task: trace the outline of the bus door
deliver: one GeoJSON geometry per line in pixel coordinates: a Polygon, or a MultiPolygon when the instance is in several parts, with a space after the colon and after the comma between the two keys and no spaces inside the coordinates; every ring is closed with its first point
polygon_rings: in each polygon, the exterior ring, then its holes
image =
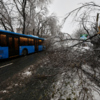
{"type": "Polygon", "coordinates": [[[18,37],[16,37],[8,36],[8,39],[9,43],[8,41],[9,51],[9,57],[10,57],[14,56],[19,55],[19,48],[18,41],[18,37]]]}
{"type": "Polygon", "coordinates": [[[35,52],[38,52],[38,40],[35,39],[35,52]]]}

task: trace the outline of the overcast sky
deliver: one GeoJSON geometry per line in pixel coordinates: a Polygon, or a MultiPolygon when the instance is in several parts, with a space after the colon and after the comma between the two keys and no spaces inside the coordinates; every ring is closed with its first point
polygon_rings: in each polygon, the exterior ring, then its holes
{"type": "MultiPolygon", "coordinates": [[[[80,6],[81,3],[91,2],[92,1],[98,4],[100,4],[100,0],[52,0],[52,2],[49,6],[50,15],[51,13],[55,13],[56,15],[59,19],[63,18],[66,14],[67,13],[76,8],[80,6]]],[[[68,19],[64,25],[62,29],[63,32],[66,32],[71,34],[72,32],[73,34],[74,29],[75,31],[76,25],[72,24],[72,23],[71,19],[68,19]]]]}

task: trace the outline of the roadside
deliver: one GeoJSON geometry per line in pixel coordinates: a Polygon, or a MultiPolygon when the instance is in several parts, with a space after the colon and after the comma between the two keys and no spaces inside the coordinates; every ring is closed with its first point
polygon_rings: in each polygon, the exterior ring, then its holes
{"type": "MultiPolygon", "coordinates": [[[[42,64],[43,60],[45,60],[45,54],[43,51],[43,53],[36,61],[34,65],[34,63],[29,66],[28,66],[16,74],[9,78],[5,81],[4,80],[1,84],[0,82],[0,100],[9,100],[7,99],[11,100],[13,98],[15,100],[19,100],[17,99],[22,97],[20,97],[21,96],[23,97],[24,96],[28,93],[29,94],[32,94],[30,93],[29,92],[29,91],[31,92],[33,91],[28,89],[30,89],[32,84],[38,84],[40,83],[36,80],[35,75],[39,74],[38,70],[39,70],[40,65],[42,64]],[[32,82],[35,80],[35,83],[32,82]]],[[[25,97],[23,99],[25,100],[29,100],[25,97]]],[[[30,95],[27,96],[30,97],[30,95]]],[[[22,99],[19,99],[20,100],[22,99]]]]}
{"type": "Polygon", "coordinates": [[[100,89],[99,82],[100,84],[99,75],[100,77],[99,71],[100,69],[98,65],[100,65],[100,64],[99,60],[95,59],[95,58],[92,51],[91,52],[89,51],[83,53],[83,54],[76,51],[67,50],[65,51],[60,51],[50,52],[45,53],[44,57],[40,57],[38,61],[36,63],[29,66],[27,68],[15,75],[11,78],[4,82],[0,85],[1,90],[0,93],[0,100],[83,100],[81,99],[88,100],[99,100],[100,96],[100,89]],[[87,56],[88,53],[88,58],[87,56]]]}

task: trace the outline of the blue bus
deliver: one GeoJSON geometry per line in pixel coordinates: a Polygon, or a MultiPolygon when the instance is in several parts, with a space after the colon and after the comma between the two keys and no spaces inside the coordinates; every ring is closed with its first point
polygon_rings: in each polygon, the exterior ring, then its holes
{"type": "Polygon", "coordinates": [[[25,55],[36,52],[41,51],[42,51],[44,47],[43,44],[44,38],[42,38],[32,35],[27,35],[13,32],[2,30],[0,30],[0,59],[5,59],[14,57],[18,56],[25,55]]]}

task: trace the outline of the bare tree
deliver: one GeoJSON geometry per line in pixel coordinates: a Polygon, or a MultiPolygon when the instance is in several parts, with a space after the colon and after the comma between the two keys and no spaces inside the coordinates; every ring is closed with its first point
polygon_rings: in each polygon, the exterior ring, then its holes
{"type": "Polygon", "coordinates": [[[13,7],[13,5],[7,2],[6,3],[2,0],[0,0],[0,19],[1,25],[6,31],[7,29],[14,32],[13,24],[14,18],[14,16],[12,16],[13,9],[12,11],[13,7]],[[9,5],[11,5],[11,8],[9,8],[9,5]]]}
{"type": "MultiPolygon", "coordinates": [[[[77,21],[79,25],[83,30],[84,28],[84,32],[89,35],[89,39],[85,40],[84,42],[85,42],[90,39],[92,43],[94,43],[93,40],[95,41],[96,40],[92,38],[96,37],[99,38],[97,34],[98,33],[98,29],[96,19],[97,13],[99,13],[100,5],[97,4],[93,2],[89,2],[81,4],[81,6],[73,10],[66,14],[66,18],[65,16],[64,21],[65,22],[69,16],[73,16],[73,21],[74,19],[76,23],[77,21]]],[[[72,46],[72,47],[77,45],[83,42],[80,42],[78,43],[77,44],[72,46]]],[[[99,44],[99,40],[98,43],[96,42],[98,44],[99,44]]]]}
{"type": "Polygon", "coordinates": [[[16,27],[20,28],[22,29],[22,33],[24,34],[29,33],[30,29],[32,31],[33,29],[33,35],[35,32],[36,28],[39,29],[39,27],[42,25],[40,24],[44,21],[42,21],[44,17],[42,16],[46,16],[46,13],[44,12],[47,12],[47,4],[51,3],[50,2],[50,0],[18,0],[8,1],[0,0],[1,9],[0,12],[0,20],[1,24],[0,24],[5,30],[9,30],[14,32],[16,27]],[[39,20],[38,25],[37,23],[37,19],[39,20]],[[38,13],[39,8],[40,10],[38,13]],[[40,17],[41,15],[41,19],[40,17]]]}

